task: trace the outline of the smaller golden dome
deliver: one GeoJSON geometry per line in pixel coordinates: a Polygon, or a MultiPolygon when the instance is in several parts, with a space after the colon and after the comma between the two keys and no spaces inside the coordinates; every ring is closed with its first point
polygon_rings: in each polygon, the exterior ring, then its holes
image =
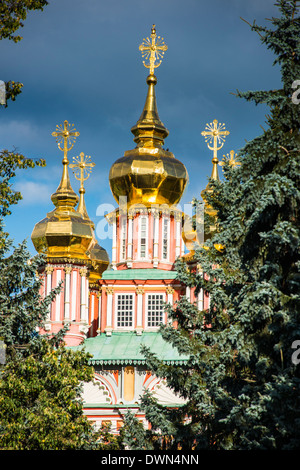
{"type": "Polygon", "coordinates": [[[68,172],[68,161],[63,160],[63,175],[59,186],[56,191],[51,197],[51,199],[55,206],[54,210],[48,213],[46,217],[35,225],[31,237],[33,244],[38,252],[46,251],[47,256],[53,258],[82,259],[86,259],[86,252],[90,245],[93,238],[93,231],[91,225],[83,218],[81,213],[75,210],[75,206],[78,201],[78,197],[71,187],[68,172]]]}
{"type": "MultiPolygon", "coordinates": [[[[68,149],[67,144],[70,137],[80,135],[65,120],[64,127],[58,126],[58,132],[52,133],[60,139],[59,148],[64,151],[63,166],[63,172],[61,180],[56,192],[50,197],[56,209],[48,213],[46,217],[35,225],[31,237],[33,243],[38,253],[45,251],[48,259],[60,261],[64,262],[73,260],[77,262],[79,261],[91,266],[91,271],[98,279],[109,264],[109,259],[106,251],[97,243],[94,232],[94,224],[88,216],[85,204],[84,197],[85,190],[83,186],[84,177],[76,178],[81,180],[80,195],[79,199],[73,190],[70,183],[68,169],[69,162],[67,156],[68,151],[73,147],[73,145],[68,149]],[[60,144],[63,139],[65,147],[61,148],[60,144]],[[75,208],[79,200],[77,211],[75,208]]],[[[73,168],[78,167],[82,170],[82,166],[85,162],[80,161],[80,164],[71,165],[73,168]]]]}

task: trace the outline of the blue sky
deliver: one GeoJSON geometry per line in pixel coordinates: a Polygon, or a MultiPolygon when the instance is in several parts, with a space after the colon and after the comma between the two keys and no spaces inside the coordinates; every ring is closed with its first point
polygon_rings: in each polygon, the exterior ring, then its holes
{"type": "MultiPolygon", "coordinates": [[[[18,151],[31,158],[46,158],[46,168],[23,171],[16,176],[13,187],[22,191],[23,200],[13,208],[13,214],[6,218],[6,228],[16,245],[27,237],[29,250],[35,253],[30,237],[35,223],[42,219],[53,207],[50,197],[59,184],[62,171],[62,154],[51,134],[66,118],[81,133],[68,157],[70,161],[81,152],[91,156],[96,165],[86,185],[86,203],[89,216],[97,225],[102,219],[97,208],[104,203],[116,207],[116,203],[110,191],[108,178],[110,166],[128,150],[135,147],[130,129],[137,121],[143,108],[147,90],[146,79],[148,71],[143,65],[139,45],[145,37],[150,35],[152,24],[156,24],[157,34],[163,37],[168,47],[162,65],[155,71],[158,81],[156,89],[159,116],[170,132],[164,145],[184,163],[189,173],[189,184],[181,201],[182,205],[199,196],[212,170],[212,156],[201,134],[207,124],[216,119],[225,124],[230,133],[219,156],[241,148],[245,143],[261,133],[268,110],[262,106],[258,107],[232,95],[236,91],[272,89],[281,87],[279,68],[273,66],[274,56],[260,41],[259,37],[240,17],[250,22],[271,25],[266,19],[279,14],[273,0],[139,0],[51,0],[43,12],[30,12],[20,33],[24,39],[18,44],[3,39],[0,43],[0,80],[14,80],[24,83],[23,93],[6,108],[0,108],[0,147],[18,151]]],[[[98,240],[111,253],[111,239],[98,240]]],[[[70,171],[71,184],[78,193],[78,182],[70,171]]]]}

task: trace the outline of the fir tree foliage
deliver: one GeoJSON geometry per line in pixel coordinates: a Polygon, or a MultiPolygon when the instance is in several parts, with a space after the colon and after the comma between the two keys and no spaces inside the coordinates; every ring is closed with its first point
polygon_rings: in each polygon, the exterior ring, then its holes
{"type": "MultiPolygon", "coordinates": [[[[5,229],[5,217],[11,214],[11,206],[18,203],[22,198],[21,193],[13,189],[13,179],[19,171],[38,166],[45,166],[45,161],[28,158],[17,152],[4,149],[0,151],[0,340],[5,346],[5,365],[1,354],[0,375],[0,450],[44,450],[115,449],[121,446],[119,440],[111,434],[109,429],[103,426],[97,431],[92,424],[83,414],[82,391],[83,383],[93,380],[94,372],[89,363],[90,355],[83,351],[72,351],[64,346],[64,337],[69,325],[54,335],[41,335],[39,332],[46,320],[51,302],[60,291],[60,285],[44,298],[41,295],[42,279],[38,273],[47,260],[43,254],[31,257],[25,241],[15,248],[5,229]]],[[[18,28],[22,27],[28,11],[42,8],[49,3],[45,0],[3,0],[0,5],[0,39],[10,39],[17,42],[23,38],[14,34],[18,28]]],[[[22,83],[6,82],[7,99],[14,99],[21,91],[22,83]]]]}
{"type": "Polygon", "coordinates": [[[49,305],[60,290],[60,285],[44,298],[41,297],[42,280],[39,273],[46,260],[43,254],[31,257],[25,241],[15,248],[4,227],[5,218],[11,214],[11,206],[18,203],[22,198],[21,194],[13,189],[13,179],[19,171],[45,165],[44,160],[34,160],[4,149],[1,153],[0,168],[0,338],[5,346],[5,364],[0,365],[0,449],[29,450],[43,450],[112,449],[119,448],[121,444],[105,427],[97,431],[83,414],[82,391],[82,383],[92,381],[95,373],[89,363],[90,355],[83,351],[74,352],[64,347],[64,337],[69,325],[53,336],[39,334],[39,330],[43,327],[47,317],[49,305]]]}
{"type": "Polygon", "coordinates": [[[280,15],[268,20],[267,26],[251,25],[252,30],[258,33],[261,41],[276,57],[274,64],[280,67],[283,87],[278,90],[237,92],[237,96],[257,105],[266,104],[270,110],[267,119],[267,129],[259,136],[248,142],[238,153],[237,159],[242,165],[233,168],[225,161],[223,182],[210,181],[212,191],[205,195],[208,202],[217,212],[216,230],[203,246],[196,249],[195,260],[201,267],[201,272],[191,273],[183,261],[177,263],[178,277],[186,286],[195,287],[197,294],[202,289],[211,294],[209,311],[200,311],[183,297],[174,308],[169,307],[169,316],[178,322],[177,330],[167,325],[161,329],[163,337],[189,358],[184,366],[178,367],[167,365],[157,359],[153,352],[144,350],[150,368],[158,377],[165,378],[169,386],[187,401],[175,411],[159,406],[151,395],[147,394],[142,400],[146,415],[152,427],[152,437],[165,436],[170,448],[197,449],[271,449],[282,450],[300,449],[300,360],[295,360],[293,345],[300,340],[300,322],[299,295],[300,290],[299,257],[299,214],[300,190],[299,186],[300,162],[300,106],[293,98],[293,83],[300,78],[300,31],[299,2],[295,0],[281,0],[276,3],[280,15]]]}

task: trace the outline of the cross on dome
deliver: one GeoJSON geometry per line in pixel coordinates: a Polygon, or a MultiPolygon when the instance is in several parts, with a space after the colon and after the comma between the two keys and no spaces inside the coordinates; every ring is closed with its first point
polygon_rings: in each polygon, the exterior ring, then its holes
{"type": "Polygon", "coordinates": [[[142,43],[139,47],[139,49],[142,53],[142,57],[149,61],[149,64],[147,64],[143,61],[144,66],[150,69],[150,75],[154,75],[154,69],[160,66],[161,64],[164,53],[168,48],[164,41],[161,37],[156,35],[155,25],[153,25],[151,32],[151,40],[147,37],[142,43]]]}

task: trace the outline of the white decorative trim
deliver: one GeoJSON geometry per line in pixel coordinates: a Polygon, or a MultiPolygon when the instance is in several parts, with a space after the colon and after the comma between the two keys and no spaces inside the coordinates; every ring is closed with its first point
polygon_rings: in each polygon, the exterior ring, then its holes
{"type": "MultiPolygon", "coordinates": [[[[55,304],[55,319],[56,321],[60,321],[61,320],[60,316],[61,310],[61,292],[56,295],[55,304]]],[[[56,287],[58,287],[62,277],[62,273],[60,269],[56,269],[56,287]]]]}
{"type": "Polygon", "coordinates": [[[74,269],[72,272],[72,290],[71,309],[71,320],[74,321],[76,320],[76,313],[77,295],[77,277],[78,273],[77,270],[74,269]]]}
{"type": "Polygon", "coordinates": [[[110,332],[111,334],[112,326],[112,315],[113,297],[113,292],[112,290],[108,290],[106,291],[107,295],[107,317],[106,321],[107,325],[105,330],[108,336],[110,332]]]}
{"type": "Polygon", "coordinates": [[[119,250],[119,257],[120,261],[124,261],[126,260],[127,244],[127,219],[126,215],[120,215],[119,222],[119,232],[120,236],[119,237],[120,241],[119,250]],[[123,254],[123,243],[125,239],[125,251],[123,254]]]}
{"type": "Polygon", "coordinates": [[[70,285],[71,271],[70,273],[71,267],[69,266],[68,265],[65,269],[65,290],[64,309],[64,319],[66,320],[70,320],[70,285]]]}
{"type": "Polygon", "coordinates": [[[116,219],[115,219],[112,225],[113,225],[113,235],[112,252],[112,267],[114,270],[116,265],[117,243],[117,230],[116,223],[117,225],[116,219]]]}
{"type": "MultiPolygon", "coordinates": [[[[149,326],[148,323],[148,304],[149,296],[158,295],[163,295],[163,302],[167,301],[166,300],[166,293],[165,288],[163,291],[159,291],[147,292],[146,294],[145,313],[145,328],[148,330],[155,331],[159,329],[160,327],[160,325],[156,326],[149,326]]],[[[162,323],[165,324],[165,312],[163,312],[162,317],[162,323]]]]}
{"type": "Polygon", "coordinates": [[[114,329],[119,331],[122,330],[130,330],[130,331],[134,330],[135,316],[135,293],[133,292],[117,292],[115,296],[114,317],[114,329]],[[118,297],[122,295],[130,295],[132,298],[132,326],[118,326],[118,297]]]}
{"type": "Polygon", "coordinates": [[[176,224],[175,228],[176,232],[176,240],[175,255],[177,259],[180,256],[181,252],[181,221],[179,220],[175,220],[175,224],[176,224]]]}
{"type": "Polygon", "coordinates": [[[80,306],[80,320],[83,321],[85,320],[86,308],[86,303],[85,305],[86,299],[86,292],[85,294],[86,286],[86,279],[84,274],[80,272],[81,276],[81,287],[80,306]]]}
{"type": "Polygon", "coordinates": [[[127,256],[129,263],[132,259],[133,249],[133,219],[130,215],[130,217],[128,217],[128,239],[127,252],[127,256]]]}

